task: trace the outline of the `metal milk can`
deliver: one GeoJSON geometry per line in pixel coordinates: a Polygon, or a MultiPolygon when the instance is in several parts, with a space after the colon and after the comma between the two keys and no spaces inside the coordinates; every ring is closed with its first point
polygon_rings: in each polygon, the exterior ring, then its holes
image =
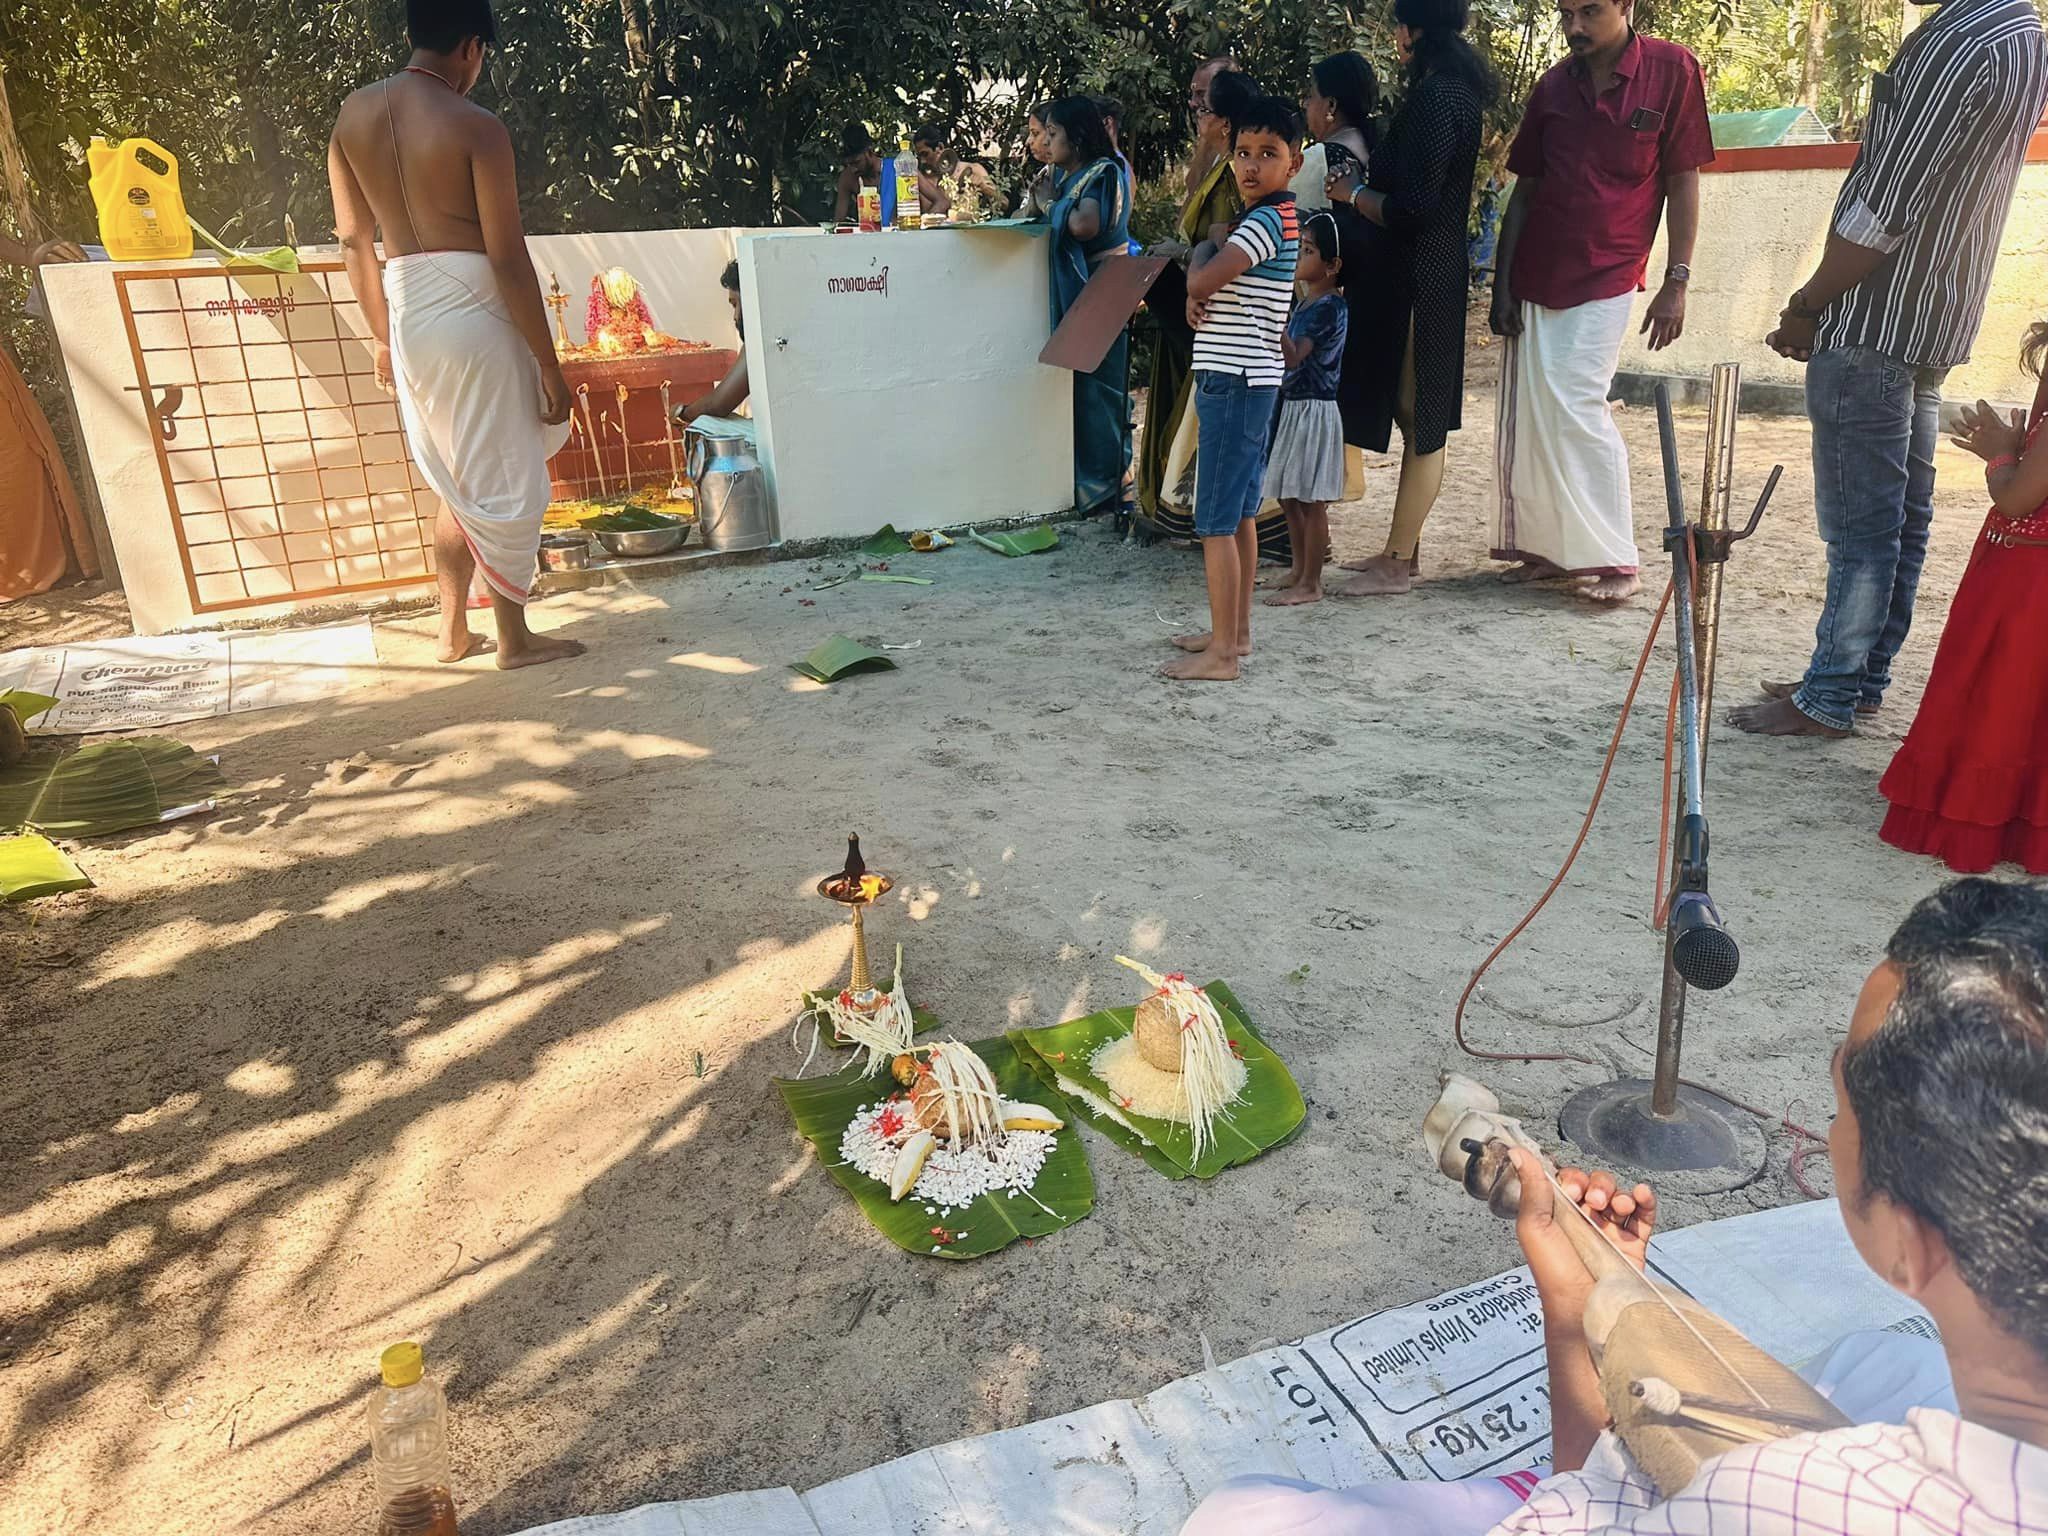
{"type": "Polygon", "coordinates": [[[742,551],[766,547],[776,541],[774,513],[764,471],[755,456],[751,435],[723,423],[699,422],[689,425],[688,470],[695,488],[695,504],[705,547],[720,551],[742,551]]]}

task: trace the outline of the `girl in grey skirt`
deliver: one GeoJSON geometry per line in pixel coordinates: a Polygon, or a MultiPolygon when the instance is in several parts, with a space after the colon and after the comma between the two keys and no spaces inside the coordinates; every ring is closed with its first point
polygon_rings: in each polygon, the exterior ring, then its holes
{"type": "Polygon", "coordinates": [[[1318,602],[1322,597],[1322,571],[1329,549],[1327,506],[1342,498],[1344,486],[1344,441],[1337,399],[1341,363],[1348,327],[1348,308],[1337,290],[1341,260],[1336,222],[1326,213],[1315,213],[1302,220],[1297,275],[1299,296],[1282,343],[1287,368],[1263,488],[1264,496],[1281,501],[1293,543],[1293,567],[1287,582],[1267,596],[1268,605],[1287,606],[1318,602]]]}

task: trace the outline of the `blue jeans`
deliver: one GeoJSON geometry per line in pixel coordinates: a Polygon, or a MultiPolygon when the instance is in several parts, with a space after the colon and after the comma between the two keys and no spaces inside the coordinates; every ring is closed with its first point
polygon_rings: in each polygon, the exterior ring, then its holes
{"type": "Polygon", "coordinates": [[[1890,684],[1892,663],[1909,631],[1931,526],[1942,385],[1948,369],[1905,365],[1864,346],[1818,350],[1808,364],[1806,394],[1811,427],[1818,529],[1827,549],[1828,575],[1824,607],[1816,630],[1816,649],[1794,701],[1804,713],[1828,727],[1852,729],[1858,704],[1874,708],[1890,684]]]}
{"type": "Polygon", "coordinates": [[[1264,470],[1278,393],[1277,386],[1252,386],[1240,375],[1201,369],[1194,374],[1194,399],[1198,428],[1196,456],[1195,531],[1202,538],[1234,536],[1243,519],[1256,517],[1262,501],[1264,470]]]}

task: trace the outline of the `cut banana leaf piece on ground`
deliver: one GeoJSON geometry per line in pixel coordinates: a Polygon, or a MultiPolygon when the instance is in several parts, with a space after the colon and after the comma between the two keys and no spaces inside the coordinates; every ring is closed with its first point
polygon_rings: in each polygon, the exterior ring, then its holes
{"type": "Polygon", "coordinates": [[[1205,988],[1247,1067],[1247,1082],[1239,1098],[1214,1124],[1214,1140],[1196,1160],[1189,1126],[1137,1114],[1118,1104],[1115,1092],[1090,1070],[1090,1060],[1099,1048],[1131,1032],[1136,1006],[1107,1010],[1058,1025],[1014,1032],[1012,1037],[1084,1094],[1061,1090],[1074,1109],[1104,1134],[1158,1166],[1146,1147],[1132,1145],[1139,1138],[1185,1173],[1207,1180],[1291,1140],[1306,1123],[1306,1106],[1290,1073],[1253,1026],[1243,1007],[1227,985],[1218,980],[1205,988]],[[1114,1116],[1092,1106],[1090,1098],[1111,1108],[1114,1116]]]}
{"type": "Polygon", "coordinates": [[[889,657],[842,635],[835,634],[816,647],[803,659],[791,664],[793,670],[818,682],[829,683],[849,673],[865,671],[894,670],[897,664],[889,657]]]}
{"type": "Polygon", "coordinates": [[[227,786],[217,766],[179,741],[161,737],[134,737],[72,749],[34,748],[22,762],[0,771],[0,832],[26,827],[69,838],[103,836],[155,824],[211,805],[212,797],[227,786]]]}
{"type": "Polygon", "coordinates": [[[34,833],[11,837],[0,837],[0,901],[15,902],[90,887],[92,882],[64,852],[42,836],[34,833]]]}
{"type": "Polygon", "coordinates": [[[1057,530],[1049,526],[1042,525],[1022,530],[987,533],[969,529],[969,537],[983,546],[1007,557],[1016,557],[1039,553],[1056,548],[1060,542],[1057,530]]]}
{"type": "MultiPolygon", "coordinates": [[[[841,1157],[841,1139],[856,1114],[888,1097],[895,1084],[849,1070],[830,1077],[774,1080],[801,1134],[810,1141],[830,1176],[851,1194],[873,1226],[907,1252],[956,1260],[970,1259],[999,1250],[1020,1239],[1050,1235],[1086,1217],[1093,1210],[1094,1186],[1084,1144],[1072,1123],[1056,1134],[1053,1148],[1029,1192],[986,1194],[939,1217],[914,1192],[897,1203],[885,1182],[869,1177],[841,1157]],[[937,1242],[933,1228],[942,1227],[949,1241],[937,1242]]],[[[1005,1099],[1042,1099],[1044,1090],[1007,1039],[998,1038],[970,1045],[989,1067],[1005,1099]]]]}
{"type": "Polygon", "coordinates": [[[860,553],[871,558],[884,558],[911,553],[914,547],[911,541],[896,530],[892,524],[886,524],[861,546],[860,553]]]}

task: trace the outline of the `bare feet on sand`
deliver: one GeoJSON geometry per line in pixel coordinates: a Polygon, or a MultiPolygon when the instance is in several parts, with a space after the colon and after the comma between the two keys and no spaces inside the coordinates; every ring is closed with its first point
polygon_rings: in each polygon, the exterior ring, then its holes
{"type": "MultiPolygon", "coordinates": [[[[1194,633],[1177,635],[1170,637],[1170,643],[1182,650],[1194,654],[1207,653],[1211,648],[1212,636],[1210,630],[1194,633]]],[[[1237,651],[1238,657],[1249,656],[1250,646],[1246,645],[1237,651]]]]}
{"type": "Polygon", "coordinates": [[[1499,579],[1503,584],[1516,585],[1564,578],[1567,574],[1562,568],[1546,560],[1538,559],[1528,559],[1515,564],[1500,574],[1499,579]]]}
{"type": "Polygon", "coordinates": [[[1286,591],[1298,584],[1298,577],[1290,570],[1283,572],[1270,572],[1260,578],[1257,584],[1260,590],[1275,591],[1286,591]]]}
{"type": "Polygon", "coordinates": [[[500,648],[496,662],[500,669],[514,669],[544,664],[581,655],[587,649],[582,643],[573,639],[530,636],[523,645],[516,648],[500,648]]]}
{"type": "Polygon", "coordinates": [[[1730,725],[1749,733],[1770,736],[1804,736],[1838,740],[1851,735],[1850,731],[1833,728],[1813,719],[1788,699],[1780,698],[1757,704],[1741,706],[1729,711],[1726,718],[1730,725]]]}
{"type": "Polygon", "coordinates": [[[1291,606],[1313,604],[1322,600],[1324,593],[1320,585],[1303,584],[1286,586],[1273,591],[1263,600],[1266,606],[1291,606]]]}
{"type": "Polygon", "coordinates": [[[1641,589],[1640,579],[1633,573],[1624,575],[1611,575],[1599,577],[1583,587],[1576,589],[1575,595],[1592,603],[1610,605],[1622,603],[1636,595],[1641,589]]]}
{"type": "Polygon", "coordinates": [[[1419,539],[1414,551],[1404,562],[1399,557],[1386,552],[1375,556],[1341,563],[1340,569],[1357,572],[1366,572],[1378,569],[1384,564],[1397,561],[1405,566],[1410,577],[1419,574],[1420,562],[1420,547],[1419,539]]]}
{"type": "MultiPolygon", "coordinates": [[[[1761,691],[1768,700],[1788,700],[1793,698],[1804,683],[1800,681],[1768,682],[1761,683],[1761,691]]],[[[1882,703],[1859,700],[1855,708],[1855,715],[1866,718],[1874,716],[1882,711],[1882,703]]]]}
{"type": "Polygon", "coordinates": [[[1240,662],[1236,656],[1220,655],[1204,650],[1175,661],[1165,663],[1159,669],[1160,676],[1173,680],[1204,681],[1236,681],[1240,675],[1240,662]]]}
{"type": "Polygon", "coordinates": [[[437,653],[437,660],[443,664],[453,664],[472,656],[492,653],[496,648],[496,642],[465,629],[459,635],[442,637],[437,653]]]}
{"type": "Polygon", "coordinates": [[[1335,595],[1343,597],[1359,597],[1381,595],[1401,595],[1412,591],[1413,569],[1410,561],[1397,556],[1384,554],[1346,568],[1357,570],[1359,575],[1331,589],[1335,595]]]}

